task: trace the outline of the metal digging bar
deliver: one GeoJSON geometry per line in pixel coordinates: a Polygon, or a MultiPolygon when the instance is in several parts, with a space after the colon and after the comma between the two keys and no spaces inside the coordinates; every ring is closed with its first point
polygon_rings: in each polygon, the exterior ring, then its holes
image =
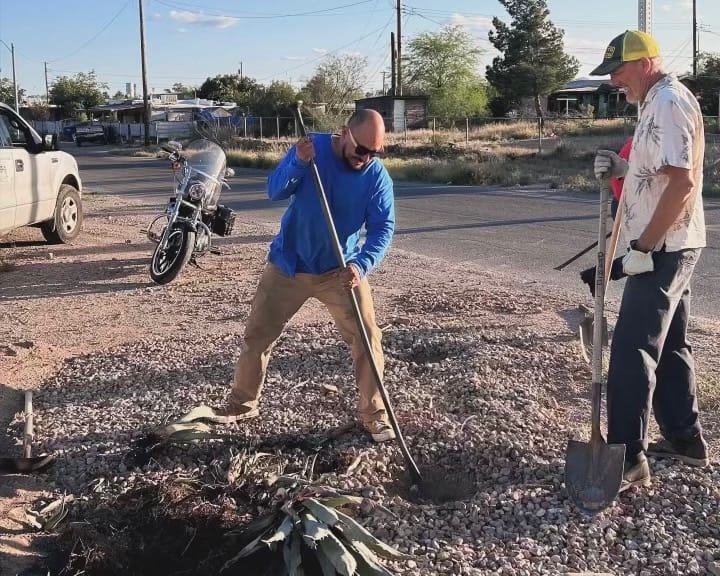
{"type": "Polygon", "coordinates": [[[45,454],[37,456],[32,456],[32,441],[34,436],[33,421],[32,398],[32,391],[29,390],[25,392],[25,404],[24,408],[25,420],[23,443],[23,456],[14,458],[10,457],[0,457],[0,472],[21,473],[38,472],[50,465],[54,460],[53,454],[45,454]]]}
{"type": "MultiPolygon", "coordinates": [[[[574,255],[570,258],[557,266],[553,268],[558,271],[561,271],[570,264],[588,252],[597,246],[598,242],[596,239],[594,242],[579,252],[574,255]]],[[[609,237],[611,233],[607,233],[606,238],[609,237]]]]}
{"type": "MultiPolygon", "coordinates": [[[[592,369],[592,408],[591,435],[589,443],[572,440],[568,442],[566,453],[565,472],[565,481],[568,494],[577,507],[588,514],[595,514],[609,506],[619,492],[623,476],[625,444],[607,444],[600,427],[600,418],[602,399],[602,365],[603,345],[602,341],[603,321],[595,321],[593,326],[592,369]]],[[[605,243],[608,194],[607,187],[603,187],[601,195],[596,277],[595,282],[595,305],[594,316],[595,320],[603,318],[606,275],[605,243]]]]}
{"type": "MultiPolygon", "coordinates": [[[[398,424],[391,404],[375,361],[367,331],[361,316],[356,293],[354,288],[349,294],[351,299],[353,313],[361,334],[362,342],[369,360],[375,381],[404,458],[413,484],[420,486],[424,481],[415,462],[410,454],[398,424]]],[[[344,269],[346,264],[337,232],[317,167],[313,158],[310,163],[322,209],[333,243],[333,248],[340,268],[344,269]]],[[[302,117],[301,110],[302,102],[298,101],[297,106],[294,110],[301,135],[305,137],[307,133],[302,117]]]]}

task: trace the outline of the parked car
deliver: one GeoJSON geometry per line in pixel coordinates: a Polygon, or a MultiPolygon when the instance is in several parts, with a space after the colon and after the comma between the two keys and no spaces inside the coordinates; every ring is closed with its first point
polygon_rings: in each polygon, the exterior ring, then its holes
{"type": "Polygon", "coordinates": [[[77,164],[73,156],[59,150],[57,134],[49,134],[41,136],[21,117],[12,108],[0,103],[0,236],[22,226],[39,226],[46,240],[51,243],[66,243],[76,238],[82,228],[83,210],[81,194],[82,186],[77,164]]]}
{"type": "Polygon", "coordinates": [[[107,144],[108,140],[105,129],[101,123],[87,122],[76,125],[74,137],[76,145],[79,147],[84,143],[91,142],[102,144],[107,144]]]}

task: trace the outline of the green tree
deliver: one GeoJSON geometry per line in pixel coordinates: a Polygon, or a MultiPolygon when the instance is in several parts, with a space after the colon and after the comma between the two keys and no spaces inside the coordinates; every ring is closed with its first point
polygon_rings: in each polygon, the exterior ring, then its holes
{"type": "Polygon", "coordinates": [[[500,53],[487,68],[487,80],[507,102],[519,103],[522,98],[533,97],[538,117],[543,117],[541,98],[564,86],[567,82],[575,77],[579,69],[579,63],[576,58],[565,53],[563,43],[564,31],[555,27],[549,19],[549,13],[546,0],[499,0],[511,17],[511,22],[509,26],[497,17],[493,18],[494,31],[490,31],[488,38],[493,45],[500,53]]]}
{"type": "Polygon", "coordinates": [[[233,74],[225,74],[206,79],[197,91],[197,96],[201,98],[225,102],[235,102],[239,106],[245,108],[250,108],[256,101],[261,88],[254,79],[233,74]]]}
{"type": "Polygon", "coordinates": [[[279,81],[274,81],[268,86],[261,89],[258,97],[254,105],[253,112],[259,116],[274,116],[276,115],[292,117],[292,109],[295,105],[298,98],[296,89],[290,83],[279,81]]]}
{"type": "Polygon", "coordinates": [[[197,91],[198,90],[196,86],[189,86],[183,85],[181,82],[177,82],[172,85],[171,89],[165,91],[171,92],[177,94],[180,99],[187,99],[194,98],[197,91]]]}
{"type": "Polygon", "coordinates": [[[468,33],[460,26],[446,26],[436,33],[422,33],[408,42],[406,54],[403,59],[403,94],[423,94],[429,96],[429,111],[431,115],[455,117],[479,115],[486,112],[487,96],[487,84],[477,70],[482,52],[468,33]]]}
{"type": "Polygon", "coordinates": [[[56,78],[50,90],[50,103],[60,106],[65,117],[73,117],[79,109],[83,109],[84,115],[88,113],[89,109],[99,105],[104,101],[104,96],[108,88],[107,84],[98,80],[93,70],[88,73],[79,73],[71,77],[63,76],[56,78]]]}
{"type": "MultiPolygon", "coordinates": [[[[15,96],[14,85],[11,79],[10,79],[4,77],[0,79],[0,102],[4,103],[12,107],[15,107],[15,96]]],[[[18,88],[18,98],[22,104],[25,94],[25,90],[21,88],[18,88]]]]}
{"type": "Polygon", "coordinates": [[[697,95],[704,116],[717,116],[719,112],[720,84],[720,54],[704,52],[698,56],[697,76],[694,82],[693,91],[697,95]]]}
{"type": "Polygon", "coordinates": [[[313,104],[324,104],[326,120],[330,122],[337,122],[343,117],[346,105],[351,104],[354,100],[363,96],[362,86],[364,85],[366,76],[367,58],[352,53],[340,56],[330,56],[318,66],[314,74],[301,91],[313,104]]]}

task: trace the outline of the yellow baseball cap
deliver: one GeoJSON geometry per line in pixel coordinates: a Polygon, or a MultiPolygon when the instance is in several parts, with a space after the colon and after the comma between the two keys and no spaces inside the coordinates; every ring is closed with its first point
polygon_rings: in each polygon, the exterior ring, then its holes
{"type": "Polygon", "coordinates": [[[640,31],[636,31],[626,30],[624,33],[614,38],[607,47],[604,57],[603,62],[590,73],[591,76],[599,76],[611,74],[626,62],[638,60],[642,58],[652,58],[660,55],[660,49],[658,43],[647,33],[640,31]]]}

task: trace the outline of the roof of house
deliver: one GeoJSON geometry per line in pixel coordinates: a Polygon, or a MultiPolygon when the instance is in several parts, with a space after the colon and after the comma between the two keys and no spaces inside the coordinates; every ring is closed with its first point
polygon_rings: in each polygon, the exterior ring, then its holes
{"type": "Polygon", "coordinates": [[[607,79],[601,79],[581,78],[569,82],[562,88],[554,92],[553,94],[564,93],[592,93],[600,91],[607,92],[619,91],[620,90],[610,84],[607,79]]]}

